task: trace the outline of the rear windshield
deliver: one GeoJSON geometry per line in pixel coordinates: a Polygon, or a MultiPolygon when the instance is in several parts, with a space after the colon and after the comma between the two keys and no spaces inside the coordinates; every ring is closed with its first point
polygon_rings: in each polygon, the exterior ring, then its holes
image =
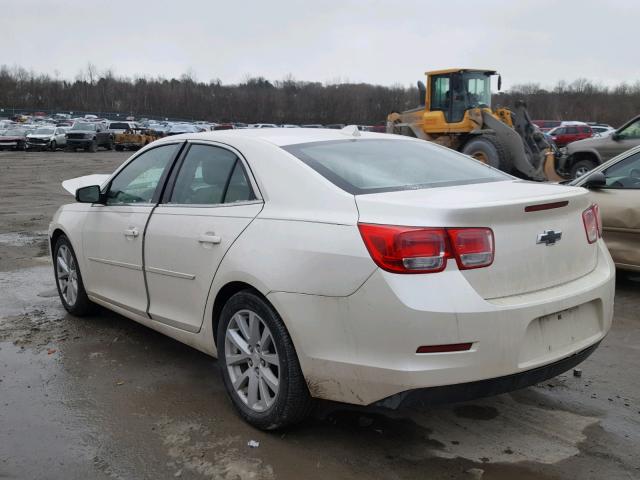
{"type": "Polygon", "coordinates": [[[129,124],[125,123],[111,123],[109,127],[111,129],[123,129],[125,130],[130,128],[129,124]]]}
{"type": "Polygon", "coordinates": [[[457,152],[425,142],[403,140],[371,139],[324,141],[286,146],[282,148],[294,155],[340,188],[354,195],[390,191],[405,190],[508,180],[514,178],[457,152]]]}

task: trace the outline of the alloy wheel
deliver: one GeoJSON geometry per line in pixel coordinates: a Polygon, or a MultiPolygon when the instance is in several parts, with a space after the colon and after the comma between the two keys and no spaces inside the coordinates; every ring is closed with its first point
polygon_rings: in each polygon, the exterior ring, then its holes
{"type": "Polygon", "coordinates": [[[56,261],[56,272],[60,293],[67,304],[71,307],[75,305],[78,295],[78,273],[76,264],[70,249],[65,245],[61,245],[58,250],[56,261]]]}
{"type": "Polygon", "coordinates": [[[224,350],[226,366],[234,391],[240,399],[247,407],[256,412],[263,412],[269,409],[276,399],[279,392],[281,371],[279,359],[272,333],[262,318],[254,312],[249,310],[240,310],[231,317],[226,330],[224,350]]]}

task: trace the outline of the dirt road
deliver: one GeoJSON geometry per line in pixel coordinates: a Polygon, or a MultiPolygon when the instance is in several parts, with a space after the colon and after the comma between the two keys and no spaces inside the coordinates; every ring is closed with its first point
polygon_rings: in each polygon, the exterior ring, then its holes
{"type": "Polygon", "coordinates": [[[91,318],[79,319],[65,314],[55,292],[45,235],[49,219],[59,204],[73,200],[59,185],[63,179],[93,173],[109,173],[128,156],[122,153],[4,153],[0,153],[0,478],[41,479],[100,479],[183,478],[192,479],[527,479],[640,479],[640,283],[619,276],[614,327],[599,349],[582,365],[583,377],[574,377],[570,372],[538,386],[510,394],[466,403],[419,410],[376,411],[323,404],[307,423],[291,431],[268,434],[254,430],[238,419],[225,395],[215,360],[106,310],[91,318]],[[258,449],[247,446],[250,439],[259,442],[258,449]]]}

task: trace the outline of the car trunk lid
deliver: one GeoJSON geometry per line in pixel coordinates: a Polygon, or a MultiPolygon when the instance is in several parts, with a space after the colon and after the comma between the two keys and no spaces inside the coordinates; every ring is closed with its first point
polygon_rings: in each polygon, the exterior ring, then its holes
{"type": "MultiPolygon", "coordinates": [[[[495,241],[495,259],[490,267],[461,271],[467,280],[483,298],[488,299],[521,294],[551,287],[573,280],[587,274],[595,268],[597,257],[596,244],[588,244],[581,213],[591,205],[587,190],[555,184],[544,184],[521,181],[497,182],[381,193],[356,196],[360,223],[367,223],[429,227],[488,227],[493,230],[495,241]]],[[[448,268],[455,268],[455,262],[449,262],[448,268]]]]}

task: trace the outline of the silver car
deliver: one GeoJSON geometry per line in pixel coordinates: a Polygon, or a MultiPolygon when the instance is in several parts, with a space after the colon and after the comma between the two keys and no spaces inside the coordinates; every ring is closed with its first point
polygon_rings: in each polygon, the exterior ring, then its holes
{"type": "Polygon", "coordinates": [[[63,127],[47,126],[41,126],[27,134],[27,148],[31,150],[45,150],[45,149],[53,151],[66,146],[66,131],[63,127]]]}
{"type": "Polygon", "coordinates": [[[599,165],[632,148],[640,145],[640,116],[637,116],[607,136],[599,136],[577,141],[569,144],[567,147],[567,156],[561,166],[560,164],[561,169],[570,172],[572,178],[578,178],[599,165]]]}

